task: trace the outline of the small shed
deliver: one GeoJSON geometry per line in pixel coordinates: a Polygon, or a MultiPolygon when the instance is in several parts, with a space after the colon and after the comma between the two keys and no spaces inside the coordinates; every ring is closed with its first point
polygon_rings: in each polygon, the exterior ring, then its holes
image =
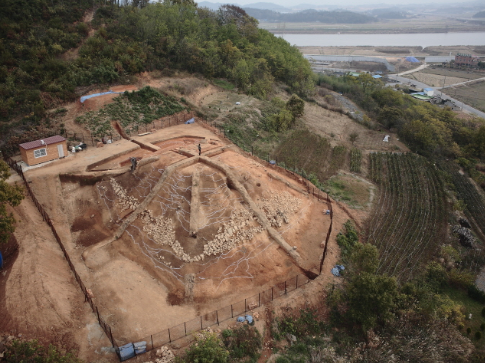
{"type": "Polygon", "coordinates": [[[62,136],[56,135],[48,138],[27,142],[19,145],[21,153],[22,159],[26,164],[30,166],[49,161],[64,157],[68,152],[66,139],[62,136]]]}
{"type": "Polygon", "coordinates": [[[424,88],[423,90],[427,96],[434,96],[434,89],[432,88],[424,88]]]}

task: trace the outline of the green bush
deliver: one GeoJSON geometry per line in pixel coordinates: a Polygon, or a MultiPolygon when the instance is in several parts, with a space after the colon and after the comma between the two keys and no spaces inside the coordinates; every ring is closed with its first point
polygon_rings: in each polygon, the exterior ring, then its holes
{"type": "Polygon", "coordinates": [[[485,329],[485,323],[482,323],[480,326],[480,330],[484,331],[485,329]]]}
{"type": "Polygon", "coordinates": [[[469,334],[470,336],[471,330],[471,329],[469,326],[466,331],[468,336],[469,334]]]}
{"type": "Polygon", "coordinates": [[[227,363],[229,356],[229,352],[225,348],[221,340],[217,336],[216,334],[204,331],[196,336],[196,342],[194,343],[185,351],[184,362],[189,363],[227,363]]]}
{"type": "Polygon", "coordinates": [[[485,293],[477,288],[476,285],[472,284],[468,286],[468,295],[475,300],[483,304],[485,304],[485,293]]]}
{"type": "Polygon", "coordinates": [[[479,331],[478,330],[475,334],[475,338],[476,340],[480,340],[482,336],[482,333],[479,331]]]}
{"type": "Polygon", "coordinates": [[[82,361],[76,357],[71,352],[61,353],[55,346],[51,345],[47,348],[40,344],[37,340],[25,341],[14,340],[10,346],[7,346],[4,356],[3,361],[7,363],[20,363],[18,362],[27,363],[81,363],[82,361]]]}
{"type": "Polygon", "coordinates": [[[232,330],[223,330],[222,335],[224,344],[229,351],[232,358],[239,359],[246,357],[248,357],[253,360],[257,360],[259,356],[262,345],[262,337],[257,329],[245,324],[232,330]]]}

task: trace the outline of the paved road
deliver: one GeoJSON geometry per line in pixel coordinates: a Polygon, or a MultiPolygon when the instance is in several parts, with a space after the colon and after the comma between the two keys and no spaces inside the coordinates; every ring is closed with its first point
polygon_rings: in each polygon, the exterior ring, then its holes
{"type": "Polygon", "coordinates": [[[441,94],[441,98],[445,100],[450,100],[457,105],[462,105],[462,109],[466,111],[474,114],[480,117],[485,118],[485,113],[474,108],[445,94],[441,92],[439,87],[432,87],[428,85],[421,82],[415,80],[411,80],[407,78],[396,75],[388,75],[388,78],[392,79],[404,84],[415,84],[417,88],[431,88],[435,89],[435,92],[439,92],[441,94]]]}

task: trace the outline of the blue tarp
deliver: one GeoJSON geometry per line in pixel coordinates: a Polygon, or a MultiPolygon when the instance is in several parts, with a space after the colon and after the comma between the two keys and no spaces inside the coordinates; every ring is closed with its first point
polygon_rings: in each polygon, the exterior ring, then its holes
{"type": "Polygon", "coordinates": [[[241,322],[241,323],[245,321],[245,317],[240,316],[237,318],[237,322],[241,322]]]}
{"type": "Polygon", "coordinates": [[[276,163],[276,161],[275,160],[271,160],[268,162],[272,165],[275,165],[276,163]]]}
{"type": "Polygon", "coordinates": [[[339,277],[341,276],[340,272],[346,269],[345,268],[343,265],[336,265],[335,267],[331,269],[331,273],[335,276],[339,277]]]}
{"type": "Polygon", "coordinates": [[[84,101],[90,98],[91,98],[104,95],[111,94],[120,94],[124,92],[115,92],[111,90],[110,91],[101,93],[93,94],[85,96],[83,96],[80,98],[80,102],[83,103],[84,103],[84,101]]]}
{"type": "Polygon", "coordinates": [[[408,61],[412,63],[417,63],[421,62],[414,57],[410,56],[406,57],[405,56],[406,61],[408,61]]]}
{"type": "Polygon", "coordinates": [[[375,78],[373,79],[378,79],[383,77],[379,75],[375,75],[371,77],[375,78]]]}
{"type": "Polygon", "coordinates": [[[128,343],[128,344],[121,346],[118,349],[120,360],[120,361],[124,361],[129,359],[135,357],[135,353],[133,344],[132,343],[128,343]]]}
{"type": "Polygon", "coordinates": [[[193,118],[189,119],[189,120],[184,123],[186,124],[192,124],[196,121],[194,120],[196,119],[193,118]]]}
{"type": "Polygon", "coordinates": [[[246,315],[245,317],[249,324],[252,324],[253,320],[253,317],[249,315],[246,315]]]}
{"type": "Polygon", "coordinates": [[[1,252],[0,253],[0,269],[4,268],[3,267],[3,258],[1,252]]]}
{"type": "Polygon", "coordinates": [[[136,355],[140,355],[141,354],[146,353],[146,347],[147,343],[146,341],[143,341],[134,343],[133,344],[135,352],[136,355]]]}

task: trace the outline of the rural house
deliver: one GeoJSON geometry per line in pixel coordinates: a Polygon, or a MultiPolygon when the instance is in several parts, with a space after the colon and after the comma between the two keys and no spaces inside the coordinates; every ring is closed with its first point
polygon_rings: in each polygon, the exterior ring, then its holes
{"type": "Polygon", "coordinates": [[[22,159],[26,164],[30,166],[45,162],[64,157],[68,154],[66,139],[61,136],[58,135],[25,143],[19,145],[21,153],[22,159]]]}
{"type": "Polygon", "coordinates": [[[477,66],[479,62],[479,58],[470,54],[464,54],[458,53],[455,57],[455,65],[463,65],[468,66],[475,67],[477,66]]]}

